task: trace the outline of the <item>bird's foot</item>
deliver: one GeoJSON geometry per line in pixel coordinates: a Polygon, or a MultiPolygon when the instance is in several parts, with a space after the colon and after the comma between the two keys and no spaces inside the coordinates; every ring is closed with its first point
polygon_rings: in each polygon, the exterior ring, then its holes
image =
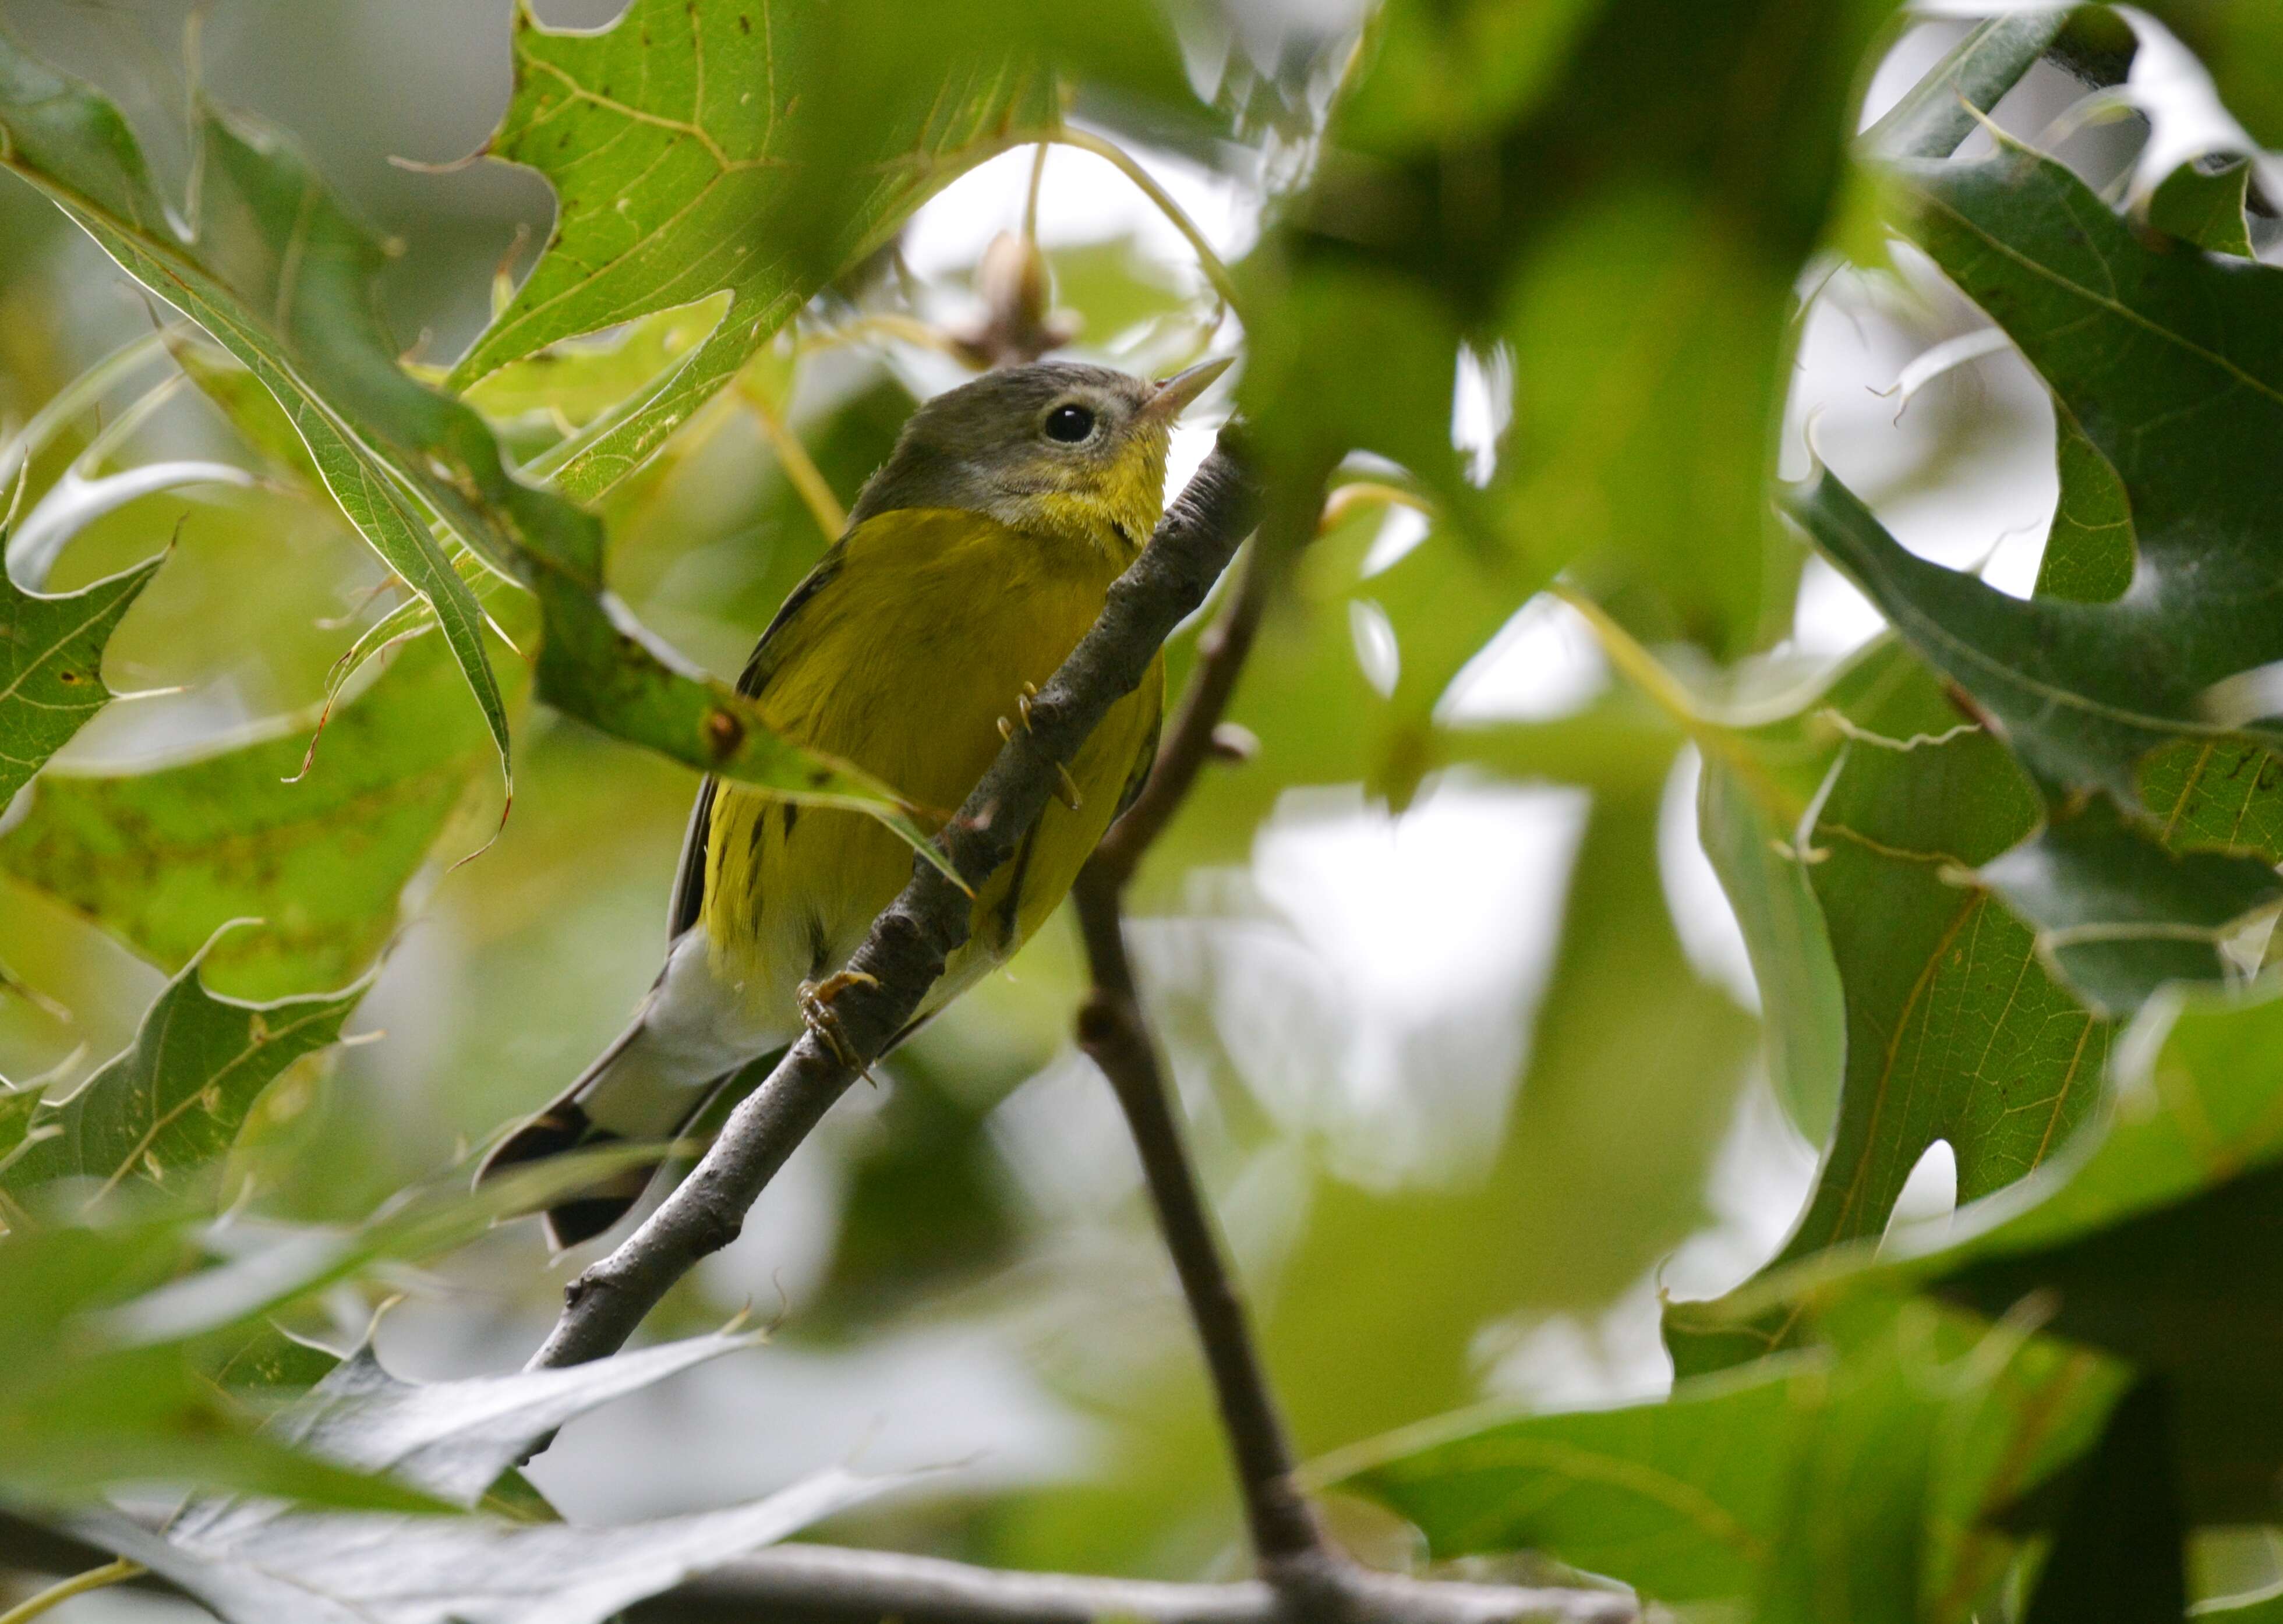
{"type": "Polygon", "coordinates": [[[877,978],[862,971],[844,970],[820,981],[802,981],[796,994],[799,1013],[807,1030],[818,1036],[842,1064],[858,1070],[871,1081],[869,1070],[854,1051],[832,1006],[834,1000],[852,985],[879,986],[877,978]]]}
{"type": "MultiPolygon", "coordinates": [[[[1031,714],[1032,703],[1040,692],[1035,684],[1025,681],[1017,701],[1018,722],[1001,717],[997,725],[1003,739],[1012,742],[1017,728],[1027,737],[1032,733],[1031,714]]],[[[1068,809],[1075,812],[1082,806],[1083,797],[1076,781],[1066,765],[1056,760],[1054,764],[1059,778],[1056,797],[1068,809]]]]}

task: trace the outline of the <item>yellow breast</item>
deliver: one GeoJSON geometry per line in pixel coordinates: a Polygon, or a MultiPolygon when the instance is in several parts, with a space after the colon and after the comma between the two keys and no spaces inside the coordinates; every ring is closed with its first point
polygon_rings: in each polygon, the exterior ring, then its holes
{"type": "MultiPolygon", "coordinates": [[[[854,762],[940,817],[957,808],[1001,748],[1000,719],[1014,717],[1025,683],[1043,685],[1098,617],[1107,588],[1126,562],[1113,538],[1058,544],[962,510],[895,510],[870,519],[845,537],[835,567],[762,650],[759,707],[772,729],[854,762]]],[[[911,854],[896,837],[861,814],[779,802],[723,784],[717,796],[707,844],[704,922],[718,969],[765,1000],[789,996],[791,983],[835,970],[910,875],[911,854]]],[[[931,1006],[1017,948],[1060,900],[1114,813],[1123,790],[1152,747],[1163,701],[1162,667],[1154,667],[1141,688],[1114,707],[1071,766],[1082,796],[1077,812],[1051,804],[1021,853],[978,897],[973,941],[931,1006]]]]}

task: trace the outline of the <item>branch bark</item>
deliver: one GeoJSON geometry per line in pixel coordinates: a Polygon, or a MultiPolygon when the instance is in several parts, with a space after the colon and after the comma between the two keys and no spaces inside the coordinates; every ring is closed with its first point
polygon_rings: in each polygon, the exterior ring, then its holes
{"type": "MultiPolygon", "coordinates": [[[[1175,1267],[1211,1377],[1257,1557],[1271,1582],[1289,1590],[1336,1592],[1354,1571],[1331,1548],[1296,1479],[1296,1465],[1285,1427],[1256,1348],[1248,1314],[1185,1147],[1183,1131],[1141,1002],[1124,939],[1123,892],[1147,849],[1171,820],[1213,750],[1214,736],[1275,585],[1306,534],[1282,513],[1255,545],[1226,613],[1201,641],[1199,663],[1147,786],[1083,868],[1072,890],[1094,985],[1077,1018],[1077,1041],[1108,1079],[1127,1121],[1163,1239],[1175,1267]]],[[[1313,526],[1312,509],[1298,523],[1313,526]]]]}
{"type": "Polygon", "coordinates": [[[1259,1581],[1215,1584],[1165,1583],[988,1569],[938,1558],[822,1546],[778,1545],[628,1610],[637,1624],[867,1624],[893,1618],[900,1624],[1092,1624],[1111,1619],[1142,1624],[1639,1624],[1640,1614],[1630,1597],[1613,1592],[1498,1586],[1413,1580],[1382,1574],[1357,1574],[1350,1610],[1338,1613],[1305,1611],[1274,1586],[1259,1581]]]}
{"type": "MultiPolygon", "coordinates": [[[[701,1259],[736,1239],[750,1205],[830,1107],[910,1018],[970,929],[970,897],[933,865],[916,859],[913,881],[875,925],[848,967],[873,979],[850,986],[833,1005],[853,1065],[813,1033],[803,1037],[732,1115],[696,1169],[627,1240],[567,1286],[565,1309],[530,1368],[574,1365],[619,1348],[669,1287],[701,1259]]],[[[1175,503],[1138,559],[1111,587],[1102,617],[1032,704],[1029,734],[1011,739],[936,843],[965,885],[975,890],[1010,858],[1059,782],[1057,764],[1069,761],[1111,704],[1136,688],[1166,636],[1201,603],[1255,519],[1258,495],[1227,430],[1175,503]]]]}
{"type": "MultiPolygon", "coordinates": [[[[1090,1624],[1113,1618],[1142,1624],[1324,1624],[1322,1618],[1294,1613],[1282,1597],[1266,1583],[1178,1584],[993,1570],[943,1559],[821,1545],[785,1544],[769,1548],[628,1608],[627,1617],[643,1624],[878,1624],[884,1617],[908,1624],[1090,1624]]],[[[1370,1607],[1364,1624],[1640,1624],[1640,1613],[1630,1599],[1617,1593],[1435,1582],[1371,1574],[1362,1589],[1370,1607]]],[[[0,1510],[0,1570],[61,1575],[97,1568],[111,1553],[0,1510]]],[[[144,1574],[130,1584],[161,1594],[177,1594],[162,1578],[144,1574]]]]}

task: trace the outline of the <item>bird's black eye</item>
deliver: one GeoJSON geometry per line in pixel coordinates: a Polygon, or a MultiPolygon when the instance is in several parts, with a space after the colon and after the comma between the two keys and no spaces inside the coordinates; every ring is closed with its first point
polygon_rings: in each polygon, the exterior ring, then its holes
{"type": "Polygon", "coordinates": [[[1058,442],[1073,445],[1084,442],[1093,434],[1096,423],[1095,414],[1082,405],[1064,404],[1053,408],[1044,421],[1044,431],[1048,438],[1058,442]]]}

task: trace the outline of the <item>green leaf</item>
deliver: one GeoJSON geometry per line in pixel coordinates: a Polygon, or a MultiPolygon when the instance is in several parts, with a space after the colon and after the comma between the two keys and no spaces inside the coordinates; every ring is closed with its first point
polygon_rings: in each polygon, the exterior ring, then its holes
{"type": "Polygon", "coordinates": [[[886,788],[849,766],[777,739],[729,684],[700,676],[634,625],[604,590],[602,531],[592,517],[509,473],[492,433],[471,408],[418,384],[401,369],[376,310],[370,282],[386,257],[378,242],[347,214],[291,143],[244,118],[201,110],[201,215],[192,245],[179,238],[117,108],[89,88],[55,74],[0,37],[0,159],[49,195],[137,281],[185,312],[257,376],[285,411],[349,518],[435,613],[439,626],[476,694],[504,765],[508,735],[505,700],[484,655],[480,604],[429,529],[431,513],[491,565],[521,581],[537,597],[544,633],[535,670],[537,697],[604,730],[700,768],[805,799],[851,806],[874,814],[916,846],[923,837],[886,788]]]}
{"type": "Polygon", "coordinates": [[[764,0],[693,9],[671,0],[639,0],[608,30],[553,32],[521,7],[514,33],[516,89],[488,153],[541,171],[559,202],[554,236],[531,274],[450,377],[458,388],[559,341],[729,292],[718,324],[662,382],[535,463],[567,495],[590,501],[634,471],[814,295],[892,236],[919,204],[974,164],[1051,131],[1058,122],[1056,66],[1091,70],[1170,102],[1191,100],[1156,8],[1126,2],[1089,8],[1004,8],[968,1],[916,9],[870,0],[822,7],[764,0]]]}
{"type": "Polygon", "coordinates": [[[442,1504],[423,1492],[312,1457],[255,1430],[257,1418],[231,1400],[182,1347],[121,1349],[90,1329],[102,1309],[165,1278],[185,1262],[189,1232],[180,1220],[120,1224],[102,1229],[16,1227],[0,1247],[0,1434],[9,1443],[0,1454],[0,1490],[12,1499],[69,1500],[127,1483],[168,1482],[285,1497],[350,1508],[436,1511],[442,1504]]]}
{"type": "Polygon", "coordinates": [[[196,957],[164,990],[144,1018],[133,1046],[99,1069],[82,1088],[34,1126],[58,1131],[34,1144],[0,1177],[12,1192],[66,1177],[99,1180],[105,1192],[130,1178],[179,1187],[227,1153],[259,1095],[293,1061],[336,1042],[342,1023],[367,989],[362,983],[337,992],[258,1005],[220,998],[205,989],[196,957]]]}
{"type": "Polygon", "coordinates": [[[340,213],[290,151],[261,152],[268,138],[235,130],[209,114],[204,123],[213,177],[191,241],[178,235],[132,135],[113,105],[89,88],[52,71],[0,35],[0,160],[53,200],[136,280],[188,315],[259,377],[292,422],[344,511],[392,567],[432,606],[505,758],[508,733],[504,706],[480,643],[481,611],[450,567],[400,479],[368,438],[375,396],[413,386],[395,368],[366,289],[382,258],[378,245],[340,213]],[[241,186],[252,171],[266,169],[277,184],[248,196],[241,186]]]}
{"type": "Polygon", "coordinates": [[[1773,1554],[1786,1508],[1787,1467],[1819,1422],[1829,1373],[1825,1361],[1796,1356],[1741,1371],[1679,1382],[1667,1402],[1605,1410],[1537,1416],[1461,1413],[1394,1434],[1322,1464],[1322,1480],[1379,1501],[1421,1528],[1436,1559],[1523,1550],[1543,1550],[1578,1568],[1622,1578],[1652,1599],[1676,1604],[1748,1595],[1773,1554]]]}
{"type": "Polygon", "coordinates": [[[2231,973],[2219,945],[2246,911],[2283,899],[2283,880],[2270,863],[2248,854],[2208,851],[2170,851],[2155,843],[2103,796],[2072,814],[2055,814],[2037,836],[1983,866],[1982,876],[2020,914],[2040,924],[2039,947],[2092,1003],[2111,1010],[2134,1010],[2166,982],[2222,980],[2231,973]]]}
{"type": "Polygon", "coordinates": [[[224,1390],[244,1395],[271,1396],[305,1393],[341,1364],[340,1356],[327,1348],[287,1333],[271,1321],[261,1324],[250,1336],[227,1352],[210,1370],[211,1379],[224,1390]]]}
{"type": "Polygon", "coordinates": [[[1607,1410],[1537,1416],[1475,1410],[1423,1425],[1326,1460],[1317,1472],[1384,1504],[1420,1527],[1436,1558],[1530,1550],[1632,1584],[1649,1601],[1674,1605],[1755,1599],[1755,1620],[1819,1624],[1832,1619],[1891,1620],[1897,1624],[1965,1624],[2009,1567],[2019,1542],[1984,1524],[2092,1447],[2124,1379],[2094,1356],[1904,1298],[1858,1304],[1830,1326],[1829,1347],[1718,1376],[1682,1379],[1667,1400],[1607,1410]]]}
{"type": "Polygon", "coordinates": [[[2247,259],[2256,258],[2246,214],[2247,197],[2252,170],[2248,158],[2219,155],[2183,165],[2160,183],[2147,201],[2149,222],[2169,235],[2211,252],[2247,259]]]}
{"type": "Polygon", "coordinates": [[[2055,1307],[2046,1329],[2124,1357],[2162,1379],[2178,1404],[2179,1441],[2177,1459],[2187,1514],[2198,1523],[2268,1522],[2279,1515],[2278,1472],[2283,1470],[2283,1405],[2275,1402],[2272,1355],[2283,1322],[2276,1306],[2283,1280],[2271,1242],[2283,1222],[2283,1171],[2269,1165],[2178,1201],[2047,1247],[1979,1247],[1980,1256],[1942,1276],[1935,1287],[1945,1297],[1995,1316],[2031,1295],[2055,1307]]]}
{"type": "Polygon", "coordinates": [[[1790,843],[1791,830],[1780,827],[1733,765],[1714,758],[1704,764],[1699,793],[1699,839],[1737,916],[1764,1006],[1770,1081],[1790,1118],[1812,1145],[1828,1141],[1839,1110],[1846,1044],[1844,995],[1817,893],[1790,843]]]}
{"type": "Polygon", "coordinates": [[[1835,1353],[1819,1410],[1788,1471],[1789,1493],[1753,1617],[1757,1624],[1827,1624],[1835,1619],[1893,1624],[1963,1624],[1991,1615],[2022,1543],[1993,1520],[2093,1447],[2126,1378],[2096,1356],[1914,1300],[1876,1299],[1827,1314],[1820,1331],[1835,1353]]]}
{"type": "Polygon", "coordinates": [[[688,305],[666,308],[592,338],[565,339],[484,375],[464,392],[467,401],[495,421],[541,415],[576,431],[587,427],[683,362],[718,325],[730,301],[726,294],[717,294],[688,305]]]}
{"type": "Polygon", "coordinates": [[[2058,505],[2035,586],[2035,595],[2091,603],[2111,602],[2122,595],[2130,585],[2134,567],[2135,548],[2131,503],[2116,471],[2079,427],[2063,416],[2057,424],[2058,505]]]}
{"type": "Polygon", "coordinates": [[[1243,267],[1250,358],[1241,392],[1274,476],[1287,488],[1352,448],[1391,457],[1432,490],[1457,529],[1471,536],[1508,610],[1566,564],[1597,591],[1636,590],[1648,640],[1687,639],[1732,656],[1787,626],[1796,554],[1771,532],[1763,484],[1786,387],[1795,288],[1831,208],[1859,61],[1890,7],[1882,0],[1812,5],[1794,0],[1617,0],[1517,8],[1406,1],[1380,14],[1309,192],[1243,267]],[[1463,333],[1493,379],[1493,409],[1513,408],[1488,489],[1477,491],[1444,441],[1463,333]],[[1438,63],[1466,63],[1463,74],[1438,76],[1438,63]],[[1484,41],[1513,54],[1484,63],[1484,41]]]}
{"type": "Polygon", "coordinates": [[[313,717],[299,717],[150,772],[85,775],[51,773],[42,779],[25,814],[0,840],[0,868],[62,899],[170,973],[190,962],[228,921],[258,917],[264,927],[224,936],[205,958],[202,979],[240,996],[261,998],[342,986],[362,973],[398,925],[401,895],[491,758],[488,737],[440,641],[424,637],[401,650],[386,673],[331,719],[304,773],[313,717]]]}
{"type": "Polygon", "coordinates": [[[2283,576],[2283,557],[2264,471],[2283,420],[2283,349],[2271,341],[2283,311],[2283,270],[2146,240],[2060,164],[2008,143],[1982,161],[1892,165],[1918,242],[2005,329],[2055,392],[2064,423],[2063,470],[2091,487],[2064,497],[2070,527],[2083,534],[2087,504],[2100,529],[2130,522],[2138,553],[2132,591],[2107,602],[2085,582],[2061,596],[2021,601],[1906,553],[1827,472],[1787,499],[1794,515],[1914,643],[1986,711],[2046,795],[2052,814],[2035,847],[1991,878],[2037,921],[2061,964],[2101,1002],[2129,1010],[2165,978],[2223,979],[2228,972],[2215,939],[2236,918],[2274,899],[2273,852],[2164,858],[2141,790],[2141,766],[2153,751],[2181,742],[2232,748],[2264,702],[2232,696],[2225,680],[2283,657],[2283,634],[2257,606],[2283,576]],[[2100,890],[2060,891],[2098,868],[2106,874],[2100,890]],[[2110,796],[2119,810],[2085,807],[2092,796],[2110,796]]]}
{"type": "Polygon", "coordinates": [[[1932,158],[1947,157],[1981,125],[1978,114],[1987,114],[2054,43],[2071,18],[2071,7],[2058,6],[1995,17],[1978,25],[1859,138],[1858,145],[1866,152],[1932,158]]]}
{"type": "Polygon", "coordinates": [[[102,652],[113,631],[164,560],[164,555],[72,594],[51,596],[25,592],[0,571],[0,804],[4,804],[113,697],[101,675],[102,652]]]}
{"type": "Polygon", "coordinates": [[[1840,1362],[1784,1484],[1788,1491],[1780,1528],[1753,1611],[1754,1624],[1915,1624],[1920,1614],[1937,1408],[1913,1387],[1927,1377],[1896,1338],[1887,1336],[1840,1362]]]}
{"type": "MultiPolygon", "coordinates": [[[[2009,1185],[2059,1150],[2098,1101],[2111,1030],[2053,980],[2038,957],[2034,935],[1972,878],[1974,869],[2019,839],[2035,819],[2035,797],[1999,743],[1951,705],[1940,682],[1891,644],[1858,664],[1826,699],[1844,727],[1843,756],[1812,822],[1807,876],[1825,923],[1843,997],[1846,1057],[1835,1131],[1805,1212],[1771,1269],[1842,1243],[1881,1235],[1912,1169],[1937,1139],[1949,1143],[1956,1158],[1959,1199],[1968,1201],[2009,1185]]],[[[1682,1372],[1707,1371],[1781,1346],[1803,1327],[1786,1314],[1741,1325],[1725,1306],[1677,1302],[1667,1308],[1666,1340],[1682,1372]]],[[[1771,1019],[1789,1019],[1792,1012],[1771,1002],[1771,1019]]]]}
{"type": "Polygon", "coordinates": [[[1772,1302],[1811,1316],[1856,1296],[1926,1287],[1991,1316],[2025,1305],[2046,1330],[2109,1351],[2167,1380],[2176,1406],[2180,1485],[2186,1515],[2198,1524],[2264,1520],[2275,1515],[2275,1484],[2283,1467],[2283,1407],[2275,1403],[2271,1351],[2283,1328],[2275,1324],[2283,1293],[2269,1239],[2283,1213],[2283,998],[2271,984],[2252,998],[2168,993],[2149,1006],[2122,1051],[2117,1103],[2103,1127],[2011,1191],[1959,1213],[1946,1236],[1874,1254],[1864,1247],[1796,1266],[1741,1293],[1724,1311],[1731,1322],[1764,1318],[1772,1302]]]}

